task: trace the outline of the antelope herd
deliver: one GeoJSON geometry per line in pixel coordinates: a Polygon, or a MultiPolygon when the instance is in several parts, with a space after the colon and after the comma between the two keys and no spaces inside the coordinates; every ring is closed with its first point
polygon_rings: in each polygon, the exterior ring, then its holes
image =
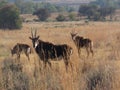
{"type": "MultiPolygon", "coordinates": [[[[63,60],[65,64],[66,70],[67,72],[68,66],[69,65],[70,65],[72,69],[72,65],[70,61],[70,56],[71,56],[73,52],[73,48],[66,44],[58,45],[53,44],[53,43],[42,41],[44,40],[39,39],[40,37],[41,36],[36,36],[37,30],[36,31],[35,29],[33,34],[33,30],[31,30],[31,34],[32,36],[28,38],[32,41],[33,47],[34,48],[36,53],[39,57],[40,58],[39,62],[40,60],[44,63],[44,67],[46,67],[47,63],[51,68],[51,61],[58,61],[62,59],[63,59],[63,60]]],[[[92,40],[91,40],[87,38],[82,37],[78,35],[76,34],[78,33],[70,33],[73,41],[75,45],[77,48],[79,56],[80,56],[81,50],[81,48],[85,48],[87,52],[87,57],[88,57],[90,52],[92,53],[92,57],[94,55],[93,50],[93,44],[92,40]]],[[[27,56],[28,60],[30,60],[29,55],[31,52],[31,47],[29,45],[25,44],[17,43],[13,48],[12,50],[11,48],[11,52],[12,56],[15,54],[17,55],[17,59],[20,59],[20,55],[23,51],[26,56],[27,56]]]]}

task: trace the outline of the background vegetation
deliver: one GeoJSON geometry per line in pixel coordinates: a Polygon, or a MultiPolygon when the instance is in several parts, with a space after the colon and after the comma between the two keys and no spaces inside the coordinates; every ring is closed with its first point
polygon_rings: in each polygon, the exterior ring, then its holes
{"type": "Polygon", "coordinates": [[[18,8],[14,5],[7,5],[9,4],[5,5],[4,6],[0,8],[0,28],[5,29],[20,29],[22,26],[22,22],[20,18],[20,14],[18,8]]]}
{"type": "MultiPolygon", "coordinates": [[[[20,10],[16,12],[20,12],[20,14],[32,14],[37,16],[39,18],[37,18],[33,21],[73,21],[86,20],[101,21],[112,20],[110,21],[115,20],[116,20],[118,16],[115,19],[114,17],[116,13],[119,9],[119,7],[120,1],[118,0],[112,1],[114,0],[100,0],[92,1],[86,4],[83,4],[79,5],[79,8],[70,6],[68,5],[63,5],[63,6],[46,2],[39,2],[37,3],[33,1],[19,0],[10,1],[8,0],[3,0],[0,2],[0,6],[2,9],[2,7],[10,2],[11,2],[20,10]],[[50,17],[50,14],[54,15],[52,14],[58,15],[53,18],[50,17]],[[56,13],[58,14],[55,14],[56,13]]],[[[21,27],[20,22],[20,20],[18,20],[19,22],[19,28],[21,27]]],[[[23,21],[27,21],[23,19],[25,19],[26,18],[22,18],[23,21]]],[[[17,21],[16,23],[15,21],[16,25],[18,25],[17,21]]],[[[12,18],[10,15],[9,16],[12,18]]],[[[1,18],[3,19],[2,16],[1,18]]]]}

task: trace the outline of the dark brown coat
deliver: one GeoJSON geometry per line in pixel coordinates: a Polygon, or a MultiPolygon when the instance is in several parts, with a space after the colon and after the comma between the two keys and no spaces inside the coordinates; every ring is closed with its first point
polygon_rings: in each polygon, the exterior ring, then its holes
{"type": "Polygon", "coordinates": [[[25,44],[17,43],[13,48],[12,50],[11,48],[11,51],[12,57],[15,53],[17,55],[17,59],[20,59],[20,55],[22,52],[25,53],[26,57],[27,55],[28,60],[30,60],[29,55],[31,52],[31,47],[29,45],[25,44]]]}
{"type": "Polygon", "coordinates": [[[84,38],[80,36],[79,36],[76,34],[71,33],[71,35],[72,39],[76,46],[78,50],[78,52],[79,56],[81,52],[81,48],[86,48],[87,54],[87,58],[89,56],[89,52],[93,53],[92,54],[92,57],[94,53],[93,52],[93,48],[92,50],[93,44],[92,40],[91,40],[88,38],[84,38]]]}

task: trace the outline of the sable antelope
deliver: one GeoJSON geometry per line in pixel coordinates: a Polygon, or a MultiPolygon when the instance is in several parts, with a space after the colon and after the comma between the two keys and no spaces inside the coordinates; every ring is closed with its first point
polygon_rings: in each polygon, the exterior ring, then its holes
{"type": "Polygon", "coordinates": [[[31,52],[31,47],[29,45],[25,44],[17,43],[13,48],[12,50],[11,48],[11,51],[12,57],[15,53],[17,55],[17,59],[20,59],[20,55],[23,51],[24,52],[28,59],[29,60],[30,60],[29,55],[31,52]]]}
{"type": "Polygon", "coordinates": [[[78,36],[77,33],[71,33],[72,40],[73,40],[78,50],[78,53],[80,57],[81,49],[81,48],[85,47],[87,52],[87,58],[89,56],[89,52],[91,52],[93,57],[93,52],[92,47],[93,47],[93,43],[90,39],[81,37],[82,36],[78,36]]]}
{"type": "Polygon", "coordinates": [[[47,62],[48,64],[51,68],[51,64],[50,60],[59,61],[61,59],[63,59],[65,64],[66,70],[67,72],[68,64],[70,64],[72,69],[72,64],[71,64],[69,60],[70,60],[70,56],[72,53],[72,48],[69,46],[65,44],[61,45],[55,45],[49,42],[46,42],[39,39],[39,36],[36,36],[36,29],[34,34],[34,36],[32,31],[31,30],[32,37],[28,37],[32,40],[33,46],[34,47],[36,52],[38,55],[41,61],[42,60],[44,64],[44,67],[46,67],[47,62]]]}

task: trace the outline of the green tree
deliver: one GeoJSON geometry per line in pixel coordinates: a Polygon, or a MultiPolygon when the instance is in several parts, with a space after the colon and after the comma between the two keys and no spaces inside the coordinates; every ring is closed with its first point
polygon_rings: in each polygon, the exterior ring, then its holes
{"type": "Polygon", "coordinates": [[[106,16],[110,16],[112,18],[113,13],[114,15],[115,9],[116,8],[110,7],[100,7],[96,5],[90,5],[92,4],[88,5],[84,5],[80,6],[79,10],[79,14],[85,16],[87,16],[89,20],[105,20],[105,18],[106,16]]]}
{"type": "Polygon", "coordinates": [[[99,5],[101,7],[116,7],[116,0],[97,0],[90,3],[92,4],[99,5]]]}
{"type": "Polygon", "coordinates": [[[22,26],[22,22],[19,15],[19,11],[17,7],[14,5],[7,5],[3,7],[0,9],[0,28],[5,29],[20,29],[22,26]]]}
{"type": "Polygon", "coordinates": [[[22,12],[23,14],[23,6],[24,0],[15,0],[15,2],[14,2],[17,7],[19,8],[21,14],[22,12]]]}
{"type": "Polygon", "coordinates": [[[15,0],[15,5],[19,8],[20,12],[20,13],[25,14],[29,14],[33,13],[34,9],[34,3],[30,1],[20,0],[15,0]]]}
{"type": "Polygon", "coordinates": [[[103,7],[99,9],[100,15],[102,20],[104,20],[105,17],[109,15],[110,15],[112,19],[112,15],[115,11],[115,8],[111,7],[103,7]]]}
{"type": "Polygon", "coordinates": [[[55,5],[49,3],[45,3],[44,6],[44,8],[48,9],[50,13],[51,12],[56,12],[57,10],[55,6],[55,5]]]}
{"type": "Polygon", "coordinates": [[[21,13],[26,14],[27,13],[28,14],[32,14],[34,10],[34,4],[31,2],[24,2],[21,7],[21,13]]]}
{"type": "Polygon", "coordinates": [[[49,9],[41,8],[37,10],[33,13],[33,15],[37,15],[37,17],[38,17],[40,21],[46,21],[50,15],[50,12],[47,10],[49,9]]]}
{"type": "Polygon", "coordinates": [[[99,14],[97,13],[99,8],[97,5],[81,5],[79,8],[79,12],[78,10],[79,14],[80,15],[87,16],[89,20],[90,19],[91,19],[95,18],[93,17],[97,15],[95,14],[99,14]]]}
{"type": "Polygon", "coordinates": [[[8,3],[7,0],[1,0],[0,3],[0,8],[4,6],[8,3]]]}
{"type": "Polygon", "coordinates": [[[68,12],[72,12],[76,10],[72,7],[70,7],[69,9],[68,7],[68,12]]]}

